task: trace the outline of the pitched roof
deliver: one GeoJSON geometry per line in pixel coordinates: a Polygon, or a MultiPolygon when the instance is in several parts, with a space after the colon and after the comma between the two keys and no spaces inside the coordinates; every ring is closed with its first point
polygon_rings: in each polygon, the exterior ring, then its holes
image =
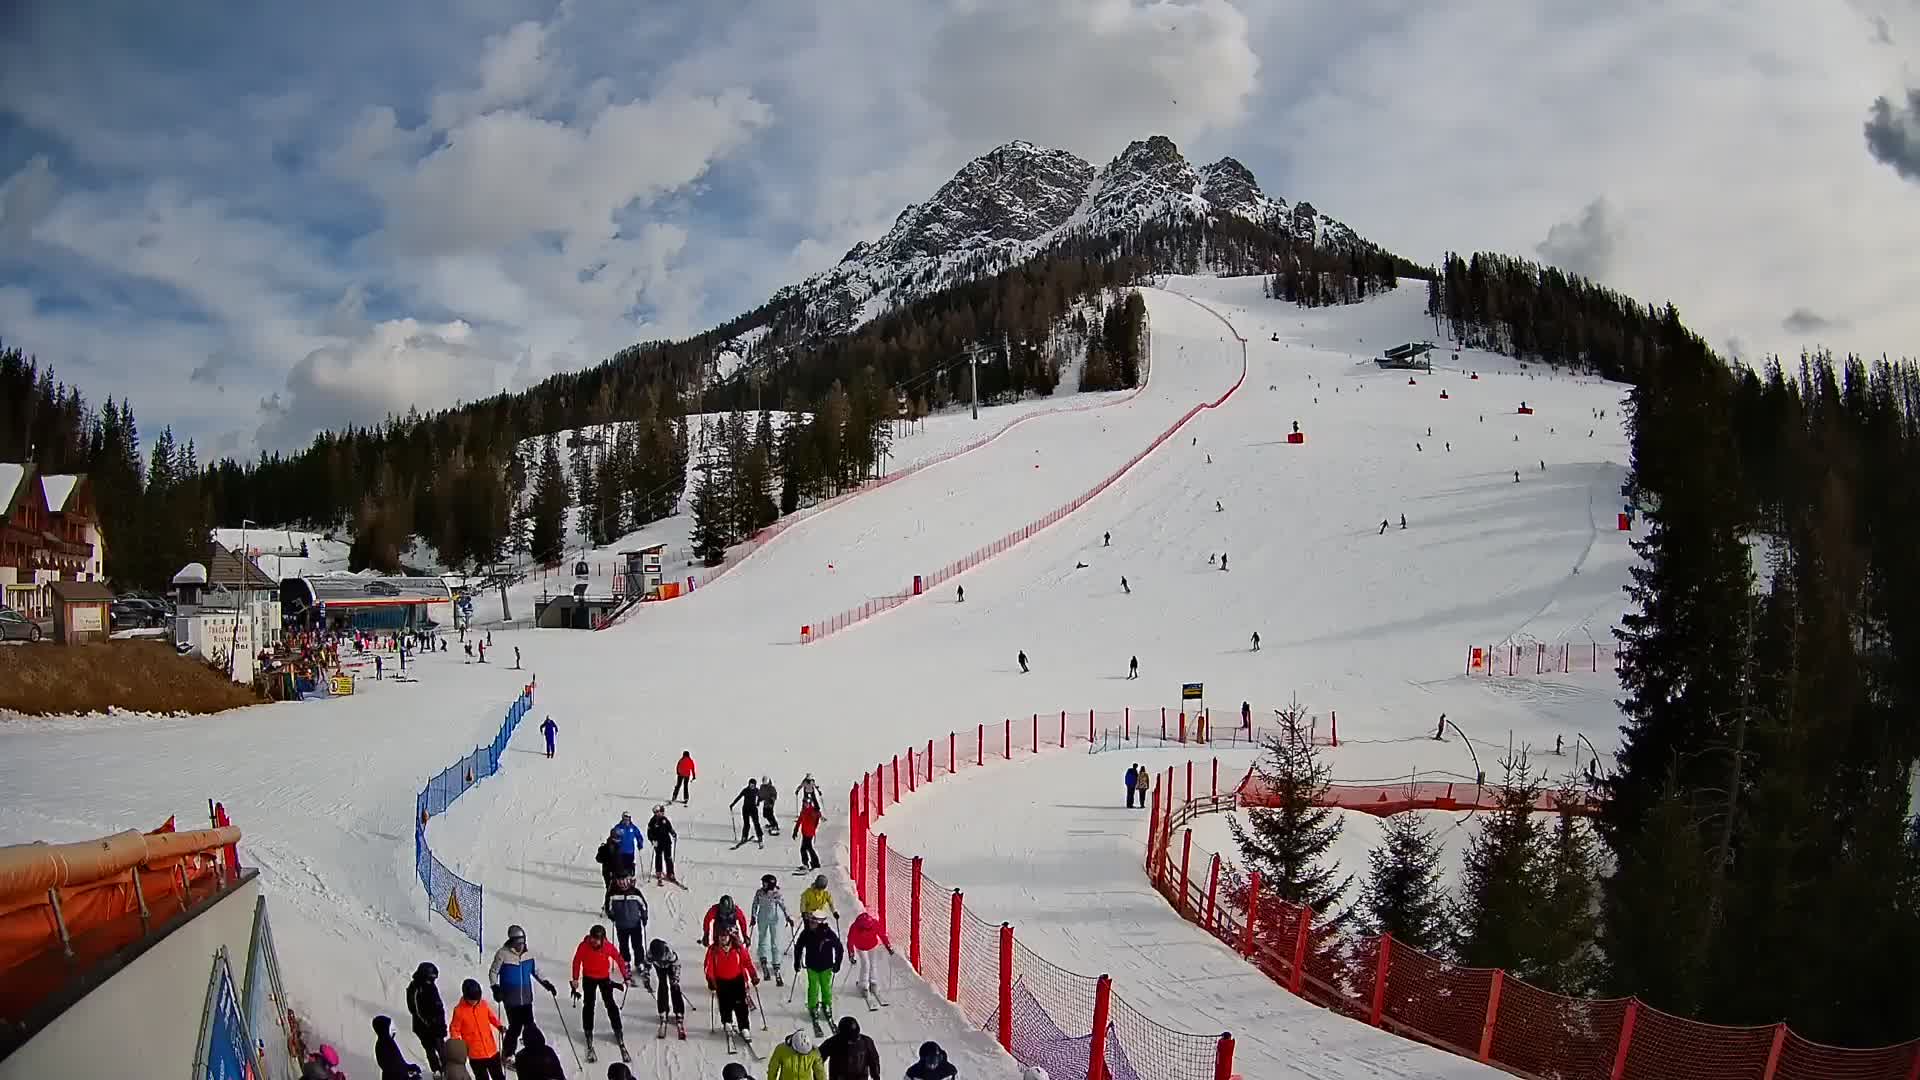
{"type": "Polygon", "coordinates": [[[110,601],[114,599],[114,591],[103,582],[91,581],[71,581],[61,580],[48,583],[48,587],[56,597],[63,602],[92,601],[110,601]]]}
{"type": "Polygon", "coordinates": [[[53,512],[61,512],[72,494],[82,477],[75,474],[41,474],[40,480],[48,509],[53,512]]]}
{"type": "Polygon", "coordinates": [[[5,515],[11,511],[15,494],[22,487],[22,483],[28,475],[31,466],[18,463],[0,462],[0,515],[5,515]]]}
{"type": "Polygon", "coordinates": [[[211,556],[208,561],[208,584],[217,587],[278,590],[279,582],[265,574],[251,560],[243,558],[233,551],[216,542],[211,545],[211,556]]]}

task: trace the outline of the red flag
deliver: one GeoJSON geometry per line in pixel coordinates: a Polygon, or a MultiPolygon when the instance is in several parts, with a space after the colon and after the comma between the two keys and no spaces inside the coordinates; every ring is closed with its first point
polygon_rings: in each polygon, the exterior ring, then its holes
{"type": "Polygon", "coordinates": [[[172,833],[176,831],[176,821],[174,815],[170,815],[162,825],[147,834],[151,835],[165,833],[172,833]]]}

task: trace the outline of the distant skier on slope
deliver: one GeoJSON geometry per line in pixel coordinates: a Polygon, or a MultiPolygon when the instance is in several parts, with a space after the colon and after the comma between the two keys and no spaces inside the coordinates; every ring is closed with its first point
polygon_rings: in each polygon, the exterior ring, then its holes
{"type": "Polygon", "coordinates": [[[1120,584],[1124,594],[1130,595],[1131,591],[1130,586],[1126,577],[1122,576],[1120,580],[1120,584]]]}
{"type": "Polygon", "coordinates": [[[810,869],[817,869],[822,865],[814,847],[814,840],[823,816],[817,802],[804,805],[796,820],[794,836],[800,839],[798,872],[804,872],[810,869]]]}
{"type": "Polygon", "coordinates": [[[1029,673],[1030,669],[1027,654],[1022,650],[1018,652],[1017,659],[1019,665],[1022,673],[1029,673]]]}
{"type": "Polygon", "coordinates": [[[1219,569],[1224,572],[1228,570],[1228,557],[1226,553],[1222,551],[1219,561],[1219,569]]]}
{"type": "Polygon", "coordinates": [[[1399,526],[1401,530],[1406,530],[1408,527],[1407,519],[1403,513],[1400,517],[1400,521],[1399,526]]]}
{"type": "Polygon", "coordinates": [[[1136,784],[1138,777],[1138,766],[1129,765],[1124,777],[1126,788],[1126,806],[1130,809],[1135,808],[1136,790],[1136,784]]]}
{"type": "Polygon", "coordinates": [[[1111,536],[1111,532],[1103,533],[1103,547],[1110,546],[1111,536]]]}
{"type": "Polygon", "coordinates": [[[1261,645],[1260,633],[1256,631],[1251,634],[1251,651],[1256,652],[1260,651],[1261,645]]]}
{"type": "Polygon", "coordinates": [[[763,776],[759,786],[758,795],[761,815],[768,830],[777,831],[779,827],[775,817],[775,806],[777,798],[777,790],[769,777],[763,776]]]}
{"type": "Polygon", "coordinates": [[[646,829],[647,838],[654,846],[654,856],[656,884],[660,884],[663,879],[676,881],[673,852],[677,834],[666,814],[664,804],[654,807],[646,829]]]}
{"type": "Polygon", "coordinates": [[[965,595],[964,586],[956,586],[956,603],[964,603],[965,595]]]}
{"type": "Polygon", "coordinates": [[[1380,525],[1378,534],[1383,536],[1389,525],[1388,519],[1383,519],[1380,525]]]}
{"type": "Polygon", "coordinates": [[[549,760],[555,757],[555,745],[557,730],[557,725],[550,716],[547,716],[540,728],[545,740],[545,755],[549,760]]]}
{"type": "Polygon", "coordinates": [[[690,805],[690,783],[697,778],[695,762],[690,752],[685,750],[675,765],[676,781],[668,802],[679,799],[683,805],[690,805]]]}
{"type": "Polygon", "coordinates": [[[1138,671],[1139,667],[1137,655],[1130,658],[1128,680],[1138,679],[1138,671]]]}

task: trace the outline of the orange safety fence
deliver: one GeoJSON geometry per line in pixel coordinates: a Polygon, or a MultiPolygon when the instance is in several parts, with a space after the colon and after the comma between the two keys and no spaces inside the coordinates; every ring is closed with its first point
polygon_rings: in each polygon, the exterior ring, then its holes
{"type": "Polygon", "coordinates": [[[1878,1048],[1836,1048],[1801,1038],[1783,1023],[1750,1027],[1715,1025],[1667,1014],[1634,998],[1588,999],[1569,997],[1535,987],[1501,970],[1467,968],[1401,944],[1388,935],[1335,938],[1314,933],[1314,912],[1262,893],[1257,872],[1248,874],[1191,841],[1190,821],[1199,815],[1235,809],[1237,795],[1183,797],[1171,768],[1155,775],[1145,867],[1151,883],[1179,913],[1254,964],[1278,984],[1307,1000],[1383,1029],[1523,1076],[1564,1080],[1663,1080],[1700,1077],[1750,1077],[1758,1080],[1913,1080],[1920,1075],[1920,1039],[1878,1048]]]}

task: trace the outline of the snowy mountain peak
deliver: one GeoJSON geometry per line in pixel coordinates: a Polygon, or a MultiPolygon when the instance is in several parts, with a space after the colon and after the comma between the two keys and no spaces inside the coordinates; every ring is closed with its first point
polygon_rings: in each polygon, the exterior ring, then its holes
{"type": "Polygon", "coordinates": [[[1285,201],[1268,199],[1250,170],[1233,157],[1224,157],[1200,171],[1200,196],[1217,211],[1257,221],[1269,219],[1274,212],[1285,209],[1285,201]]]}
{"type": "Polygon", "coordinates": [[[1015,140],[969,162],[926,203],[907,207],[880,241],[855,246],[842,262],[878,259],[897,261],[921,257],[936,257],[965,247],[1037,240],[1066,221],[1079,202],[1094,169],[1069,152],[1043,148],[1015,140]]]}

